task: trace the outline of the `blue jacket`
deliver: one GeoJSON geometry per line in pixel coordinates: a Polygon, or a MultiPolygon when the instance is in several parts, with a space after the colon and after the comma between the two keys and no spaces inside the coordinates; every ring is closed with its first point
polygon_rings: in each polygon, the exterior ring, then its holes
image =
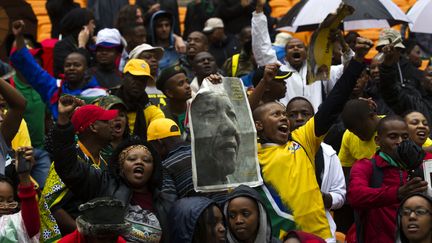
{"type": "Polygon", "coordinates": [[[26,80],[40,95],[44,103],[47,104],[55,120],[57,120],[58,114],[58,97],[63,94],[75,95],[79,95],[85,90],[90,88],[94,88],[101,87],[97,81],[94,77],[81,89],[72,90],[68,88],[68,84],[67,81],[62,81],[60,88],[57,85],[57,80],[42,68],[40,66],[35,60],[27,48],[23,48],[18,50],[11,55],[10,59],[15,69],[16,69],[23,75],[26,80]]]}
{"type": "Polygon", "coordinates": [[[173,34],[173,28],[174,18],[172,14],[168,12],[161,10],[156,12],[151,16],[149,30],[150,36],[150,42],[152,46],[157,46],[156,43],[155,20],[155,19],[159,18],[163,15],[164,15],[169,18],[171,18],[171,25],[170,42],[170,46],[166,48],[164,48],[164,54],[162,58],[159,62],[159,70],[161,70],[172,65],[178,61],[180,57],[179,53],[177,53],[174,46],[175,42],[175,40],[173,34]]]}
{"type": "Polygon", "coordinates": [[[200,216],[204,211],[208,207],[213,204],[216,205],[212,200],[205,197],[187,197],[179,200],[175,202],[174,206],[171,208],[168,219],[170,220],[171,227],[169,228],[170,232],[169,233],[171,242],[180,243],[192,243],[195,227],[200,216]]]}

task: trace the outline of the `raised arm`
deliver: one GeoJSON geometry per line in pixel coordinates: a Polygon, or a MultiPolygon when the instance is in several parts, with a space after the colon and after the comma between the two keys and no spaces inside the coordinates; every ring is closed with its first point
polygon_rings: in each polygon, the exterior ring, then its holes
{"type": "Polygon", "coordinates": [[[22,34],[24,27],[24,22],[21,20],[16,20],[12,25],[12,31],[15,36],[17,50],[11,55],[10,59],[12,64],[15,68],[26,80],[41,96],[41,97],[45,103],[48,103],[54,93],[57,89],[57,83],[55,78],[54,78],[48,73],[43,69],[40,66],[34,59],[33,57],[25,46],[24,38],[22,34]]]}
{"type": "Polygon", "coordinates": [[[38,203],[36,199],[36,192],[34,188],[34,184],[31,182],[30,177],[31,164],[34,164],[33,151],[32,147],[21,147],[17,149],[17,155],[22,153],[25,160],[21,161],[17,158],[16,163],[17,171],[20,182],[18,186],[18,196],[21,200],[21,215],[28,237],[31,238],[38,234],[40,230],[40,216],[39,212],[38,203]]]}
{"type": "Polygon", "coordinates": [[[324,135],[335,121],[341,112],[345,103],[346,103],[350,96],[355,85],[365,66],[363,62],[364,57],[373,45],[373,42],[367,39],[361,38],[357,38],[355,57],[351,60],[347,68],[337,82],[327,98],[321,105],[315,116],[315,135],[318,137],[324,135]]]}
{"type": "Polygon", "coordinates": [[[275,50],[273,50],[268,29],[267,18],[264,14],[263,10],[264,4],[262,0],[257,0],[256,11],[253,13],[251,26],[252,30],[252,47],[255,59],[258,66],[264,66],[271,63],[278,63],[278,62],[275,50]]]}
{"type": "Polygon", "coordinates": [[[72,96],[63,96],[60,98],[58,107],[59,113],[57,123],[53,131],[53,142],[55,145],[53,149],[54,165],[57,173],[68,188],[78,197],[84,200],[89,200],[97,195],[101,186],[101,172],[93,167],[89,164],[78,161],[74,130],[70,120],[71,115],[77,107],[85,103],[81,100],[72,96]]]}
{"type": "Polygon", "coordinates": [[[380,74],[379,91],[385,101],[391,108],[394,112],[400,115],[409,110],[415,110],[419,111],[428,116],[430,112],[428,107],[423,101],[421,94],[417,90],[406,88],[402,88],[401,84],[402,83],[398,82],[399,78],[397,63],[399,59],[398,51],[393,45],[388,45],[382,48],[385,55],[384,61],[380,67],[380,74]]]}
{"type": "Polygon", "coordinates": [[[0,128],[1,133],[7,145],[10,146],[12,141],[19,129],[25,108],[26,108],[26,101],[24,97],[20,94],[18,90],[14,89],[11,85],[4,80],[0,79],[0,94],[4,99],[8,105],[9,109],[6,115],[3,114],[4,118],[0,128]]]}

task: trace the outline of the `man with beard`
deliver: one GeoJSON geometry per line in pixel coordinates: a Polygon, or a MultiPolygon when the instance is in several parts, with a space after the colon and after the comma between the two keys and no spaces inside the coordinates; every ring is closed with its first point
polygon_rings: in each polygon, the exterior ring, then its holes
{"type": "Polygon", "coordinates": [[[205,91],[207,92],[198,93],[191,105],[191,114],[192,132],[194,139],[195,166],[196,164],[198,186],[208,186],[226,184],[228,175],[234,173],[237,162],[237,158],[240,142],[239,128],[236,114],[229,98],[225,93],[213,91],[205,91]]]}
{"type": "Polygon", "coordinates": [[[215,58],[208,52],[203,51],[199,53],[194,57],[192,65],[193,70],[195,74],[195,78],[192,80],[191,85],[190,84],[193,94],[198,92],[204,79],[212,74],[217,74],[218,72],[218,67],[216,63],[215,58]]]}
{"type": "Polygon", "coordinates": [[[190,33],[187,38],[186,55],[182,55],[180,59],[179,58],[179,63],[186,72],[187,77],[190,81],[195,77],[194,73],[192,69],[192,63],[195,56],[197,54],[204,51],[208,51],[208,40],[206,36],[202,33],[198,31],[193,31],[195,32],[190,33]]]}
{"type": "Polygon", "coordinates": [[[166,118],[174,120],[179,127],[181,132],[184,133],[184,126],[183,126],[186,115],[187,105],[187,100],[191,98],[191,89],[187,79],[185,70],[179,65],[177,65],[164,69],[160,74],[156,83],[156,87],[165,94],[168,99],[166,100],[167,102],[166,106],[162,107],[162,111],[164,112],[166,118]]]}
{"type": "MultiPolygon", "coordinates": [[[[118,110],[106,110],[100,107],[93,105],[84,105],[84,102],[72,96],[62,96],[58,103],[67,104],[74,102],[78,102],[78,104],[83,105],[76,110],[73,115],[70,122],[78,136],[78,146],[75,154],[80,163],[85,163],[93,165],[96,169],[106,169],[108,165],[101,155],[101,151],[109,144],[113,137],[110,120],[116,118],[118,114],[118,110]]],[[[78,210],[78,206],[84,202],[74,196],[72,192],[66,187],[60,179],[55,169],[53,164],[47,179],[45,187],[42,193],[39,209],[41,210],[42,232],[48,232],[43,235],[43,240],[57,240],[60,232],[64,235],[73,232],[76,228],[75,218],[81,214],[78,210]],[[51,215],[55,218],[55,223],[52,222],[51,215]]]]}
{"type": "Polygon", "coordinates": [[[127,108],[127,113],[129,128],[132,134],[139,136],[143,139],[147,139],[147,128],[151,121],[159,118],[163,118],[164,116],[163,112],[156,106],[151,103],[145,90],[148,80],[153,79],[148,63],[140,59],[131,59],[126,63],[124,70],[124,77],[123,84],[116,90],[114,90],[114,94],[123,100],[127,108]]]}
{"type": "MultiPolygon", "coordinates": [[[[351,58],[353,54],[351,51],[343,54],[342,64],[337,66],[331,66],[329,80],[317,81],[311,84],[307,84],[307,64],[306,60],[307,54],[305,44],[300,40],[296,38],[291,38],[287,43],[285,47],[286,53],[286,64],[281,66],[281,70],[284,71],[293,72],[293,75],[286,79],[287,92],[284,98],[280,100],[285,105],[293,98],[299,96],[307,98],[312,104],[316,112],[319,106],[325,98],[325,97],[333,87],[336,81],[339,79],[343,72],[344,66],[351,58]]],[[[257,1],[256,12],[253,13],[252,22],[252,48],[258,66],[264,66],[271,63],[277,63],[277,57],[275,52],[272,48],[267,27],[267,19],[263,12],[263,5],[262,1],[257,1]]]]}

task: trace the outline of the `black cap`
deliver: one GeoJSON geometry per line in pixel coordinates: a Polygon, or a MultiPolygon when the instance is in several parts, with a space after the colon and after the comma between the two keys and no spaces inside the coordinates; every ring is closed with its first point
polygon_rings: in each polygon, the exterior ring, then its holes
{"type": "MultiPolygon", "coordinates": [[[[253,76],[252,82],[255,88],[257,86],[263,77],[264,75],[264,71],[265,67],[264,66],[262,67],[258,67],[253,76]]],[[[292,72],[286,71],[281,71],[279,68],[278,71],[275,77],[274,76],[274,80],[284,80],[288,78],[292,75],[292,72]]]]}
{"type": "Polygon", "coordinates": [[[156,83],[156,86],[158,90],[164,91],[166,81],[173,76],[179,73],[184,73],[186,76],[186,71],[179,65],[177,64],[166,68],[162,70],[158,76],[156,83]]]}

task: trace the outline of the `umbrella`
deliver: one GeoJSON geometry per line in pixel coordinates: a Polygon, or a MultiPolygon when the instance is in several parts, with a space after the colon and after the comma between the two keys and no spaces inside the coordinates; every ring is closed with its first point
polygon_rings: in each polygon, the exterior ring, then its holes
{"type": "Polygon", "coordinates": [[[36,36],[37,28],[37,19],[30,4],[23,0],[9,0],[5,1],[0,1],[0,7],[2,7],[9,18],[9,23],[12,23],[13,21],[21,19],[24,20],[26,27],[25,25],[24,33],[36,36]]]}
{"type": "Polygon", "coordinates": [[[409,18],[405,15],[399,7],[390,0],[302,0],[293,7],[281,20],[278,25],[278,30],[297,31],[295,32],[305,31],[309,31],[317,29],[320,23],[325,19],[328,14],[336,12],[336,8],[343,2],[355,8],[355,13],[344,19],[343,26],[345,30],[363,29],[370,28],[386,28],[398,24],[410,22],[409,18]]]}
{"type": "Polygon", "coordinates": [[[432,34],[432,25],[431,27],[432,19],[432,0],[418,0],[413,6],[407,13],[407,16],[413,21],[409,25],[411,32],[429,33],[432,34]]]}

